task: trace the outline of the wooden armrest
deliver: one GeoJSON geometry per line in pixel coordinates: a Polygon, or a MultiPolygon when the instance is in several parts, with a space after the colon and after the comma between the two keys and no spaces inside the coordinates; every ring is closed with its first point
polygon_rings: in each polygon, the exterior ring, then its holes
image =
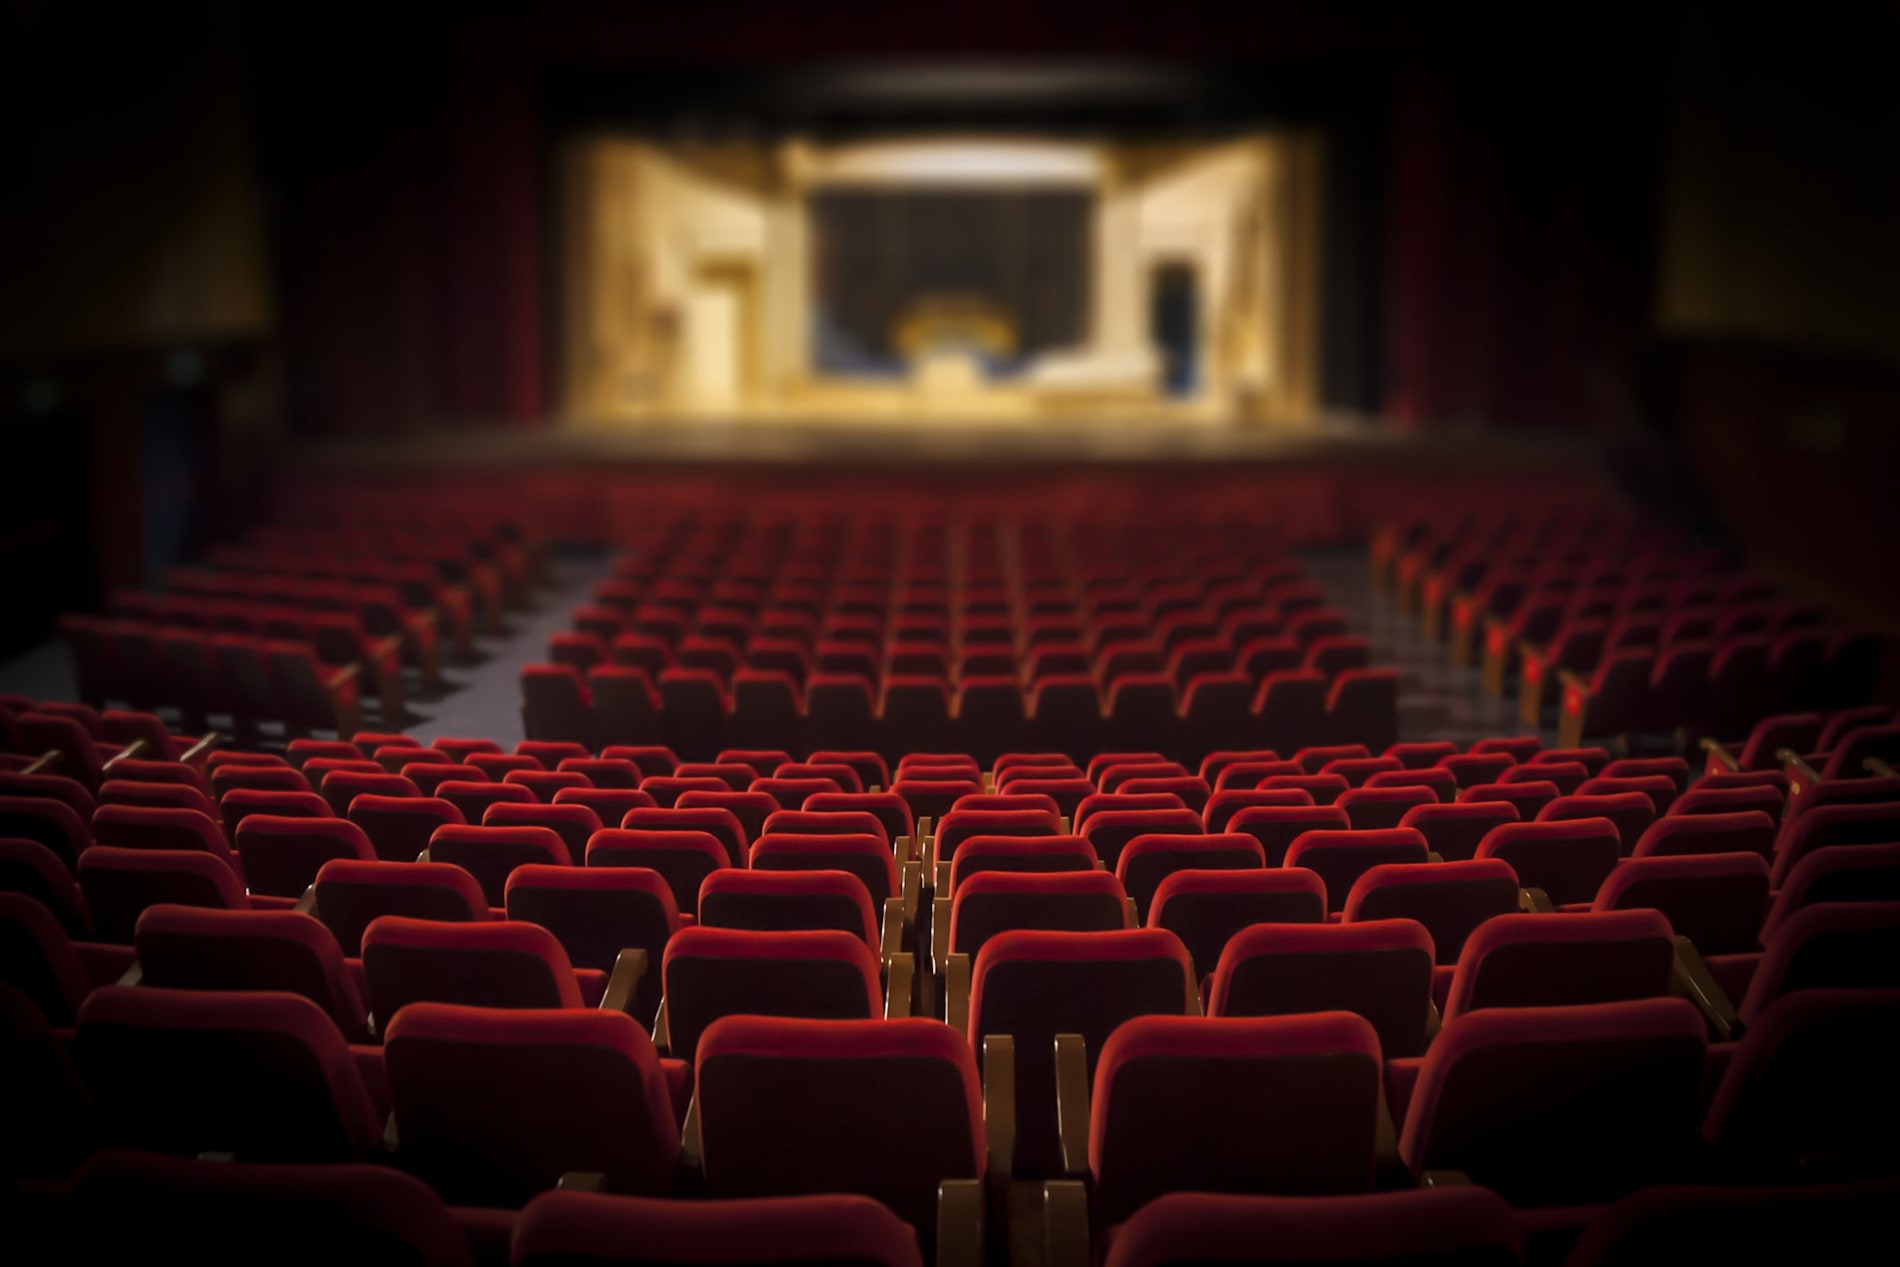
{"type": "Polygon", "coordinates": [[[351,682],[358,676],[358,666],[354,662],[335,666],[329,666],[329,676],[323,680],[327,689],[334,692],[351,682]]]}
{"type": "Polygon", "coordinates": [[[971,960],[969,955],[949,955],[947,959],[943,982],[946,1022],[959,1032],[967,1035],[969,999],[971,980],[971,960]]]}
{"type": "Polygon", "coordinates": [[[1435,851],[1428,850],[1428,862],[1435,863],[1442,863],[1444,860],[1443,855],[1435,851]]]}
{"type": "Polygon", "coordinates": [[[27,774],[36,774],[48,772],[62,761],[64,755],[62,750],[54,748],[41,754],[27,765],[21,769],[20,773],[27,774]]]}
{"type": "Polygon", "coordinates": [[[1811,786],[1820,781],[1818,774],[1808,763],[1803,755],[1790,748],[1785,747],[1777,750],[1776,758],[1782,765],[1790,780],[1790,795],[1800,792],[1803,786],[1811,786]]]}
{"type": "Polygon", "coordinates": [[[666,1001],[663,996],[657,1010],[652,1035],[652,1041],[657,1050],[666,1051],[670,1048],[670,1036],[666,1001]]]}
{"type": "Polygon", "coordinates": [[[696,1092],[689,1102],[682,1130],[680,1162],[686,1169],[699,1170],[702,1163],[702,1148],[697,1097],[696,1092]]]}
{"type": "Polygon", "coordinates": [[[1086,1184],[1075,1180],[1055,1180],[1043,1184],[1044,1205],[1043,1218],[1045,1267],[1091,1267],[1090,1225],[1086,1184]]]}
{"type": "Polygon", "coordinates": [[[885,1013],[886,1019],[908,1018],[912,1013],[911,1001],[915,967],[914,957],[906,954],[885,955],[883,962],[886,979],[886,996],[885,1013]]]}
{"type": "Polygon", "coordinates": [[[297,913],[316,916],[316,891],[314,883],[307,887],[293,908],[297,913]]]}
{"type": "Polygon", "coordinates": [[[1525,913],[1555,913],[1555,906],[1545,891],[1540,888],[1519,888],[1519,910],[1525,913]]]}
{"type": "Polygon", "coordinates": [[[1675,938],[1673,981],[1678,992],[1692,1001],[1707,1020],[1717,1041],[1726,1041],[1739,1035],[1740,1022],[1737,1010],[1723,989],[1710,972],[1704,960],[1688,937],[1678,934],[1675,938]]]}
{"type": "Polygon", "coordinates": [[[906,862],[915,860],[912,847],[912,837],[908,835],[900,835],[892,841],[894,857],[900,866],[906,862]]]}
{"type": "Polygon", "coordinates": [[[914,838],[919,844],[919,848],[927,848],[935,840],[933,831],[934,819],[930,816],[917,817],[914,823],[914,838]]]}
{"type": "Polygon", "coordinates": [[[1015,1096],[1014,1073],[1015,1062],[1013,1036],[995,1034],[984,1037],[982,1052],[984,1117],[988,1151],[988,1172],[992,1179],[1013,1178],[1015,1139],[1015,1096]]]}
{"type": "Polygon", "coordinates": [[[108,772],[121,761],[140,757],[150,749],[150,743],[142,737],[134,740],[126,745],[109,759],[103,762],[101,768],[103,772],[108,772]]]}
{"type": "Polygon", "coordinates": [[[903,898],[898,897],[887,898],[883,908],[880,935],[880,956],[887,957],[899,954],[903,948],[904,931],[907,920],[907,913],[903,898]]]}
{"type": "Polygon", "coordinates": [[[122,986],[136,986],[142,983],[142,967],[136,957],[115,983],[122,986]]]}
{"type": "Polygon", "coordinates": [[[948,861],[937,861],[932,866],[932,891],[939,901],[945,900],[944,895],[951,893],[952,863],[948,861]]]}
{"type": "Polygon", "coordinates": [[[1125,905],[1125,928],[1134,929],[1141,927],[1138,910],[1135,900],[1130,896],[1124,899],[1125,905]]]}
{"type": "Polygon", "coordinates": [[[1570,668],[1558,668],[1557,673],[1558,680],[1563,687],[1584,692],[1587,698],[1590,688],[1588,680],[1570,668]]]}
{"type": "Polygon", "coordinates": [[[427,862],[431,861],[429,849],[426,847],[420,851],[417,857],[417,862],[427,862]]]}
{"type": "Polygon", "coordinates": [[[995,791],[995,775],[991,772],[985,772],[982,776],[982,787],[985,794],[993,794],[995,791]]]}
{"type": "Polygon", "coordinates": [[[1069,1176],[1085,1176],[1089,1170],[1090,1102],[1085,1040],[1080,1034],[1057,1034],[1054,1043],[1058,1120],[1063,1169],[1069,1176]]]}
{"type": "Polygon", "coordinates": [[[568,1171],[562,1173],[557,1181],[557,1191],[599,1193],[605,1190],[606,1177],[603,1172],[587,1171],[568,1171]]]}
{"type": "Polygon", "coordinates": [[[1427,1170],[1422,1173],[1419,1180],[1419,1188],[1435,1188],[1459,1186],[1471,1186],[1472,1182],[1468,1174],[1460,1170],[1427,1170]]]}
{"type": "Polygon", "coordinates": [[[984,1261],[983,1192],[981,1183],[975,1179],[942,1180],[939,1185],[935,1267],[981,1267],[984,1261]]]}
{"type": "Polygon", "coordinates": [[[399,1136],[395,1114],[391,1112],[387,1117],[383,1134],[382,1143],[385,1152],[394,1154],[399,1150],[399,1136]]]}
{"type": "Polygon", "coordinates": [[[200,738],[198,742],[184,752],[178,759],[181,764],[199,764],[224,741],[224,737],[220,732],[212,731],[200,738]]]}
{"type": "Polygon", "coordinates": [[[1072,834],[1070,824],[1070,820],[1068,816],[1059,816],[1058,822],[1059,824],[1059,830],[1058,834],[1066,836],[1072,834]]]}
{"type": "Polygon", "coordinates": [[[1701,747],[1707,755],[1710,769],[1719,767],[1723,770],[1731,772],[1740,771],[1739,758],[1728,750],[1722,742],[1706,736],[1701,741],[1701,747]]]}
{"type": "Polygon", "coordinates": [[[915,921],[922,887],[923,869],[921,863],[915,860],[907,860],[900,865],[902,915],[908,921],[915,921]]]}
{"type": "Polygon", "coordinates": [[[1435,1001],[1429,998],[1426,1000],[1427,1012],[1426,1037],[1428,1041],[1435,1037],[1442,1028],[1442,1015],[1435,1001]]]}
{"type": "Polygon", "coordinates": [[[644,948],[628,947],[622,949],[617,956],[606,988],[599,1006],[599,1010],[632,1014],[635,995],[648,967],[648,955],[644,948]]]}
{"type": "Polygon", "coordinates": [[[931,957],[932,972],[941,978],[947,970],[947,960],[950,953],[950,927],[952,908],[952,899],[941,895],[932,902],[931,957]]]}
{"type": "Polygon", "coordinates": [[[1896,776],[1896,772],[1892,764],[1880,757],[1868,757],[1863,760],[1863,769],[1869,774],[1875,777],[1886,778],[1892,778],[1896,776]]]}
{"type": "Polygon", "coordinates": [[[392,633],[372,640],[369,645],[372,653],[378,663],[391,656],[399,656],[401,648],[401,634],[392,633]]]}

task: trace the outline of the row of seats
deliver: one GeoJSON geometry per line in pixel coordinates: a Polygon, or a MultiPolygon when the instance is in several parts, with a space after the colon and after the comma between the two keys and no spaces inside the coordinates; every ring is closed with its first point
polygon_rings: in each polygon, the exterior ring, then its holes
{"type": "Polygon", "coordinates": [[[521,604],[540,548],[507,511],[421,489],[389,501],[380,495],[285,499],[281,521],[255,530],[249,543],[215,549],[204,567],[168,571],[166,593],[115,592],[109,617],[69,613],[61,622],[83,699],[92,704],[166,710],[189,730],[202,730],[215,713],[245,742],[256,741],[259,723],[281,724],[290,736],[321,728],[347,735],[360,727],[362,697],[376,698],[384,726],[405,721],[403,663],[414,668],[425,691],[440,688],[440,642],[446,637],[464,659],[471,655],[474,619],[498,631],[503,598],[521,604]]]}
{"type": "Polygon", "coordinates": [[[1533,726],[1554,717],[1563,746],[1616,736],[1735,734],[1778,711],[1843,708],[1865,702],[1877,676],[1884,641],[1872,630],[1828,624],[1819,606],[1781,597],[1766,579],[1729,571],[1719,553],[1684,547],[1642,522],[1605,523],[1604,517],[1559,510],[1542,515],[1485,516],[1442,511],[1388,527],[1374,556],[1375,579],[1394,593],[1402,611],[1416,616],[1428,642],[1447,636],[1453,665],[1482,661],[1481,685],[1493,695],[1516,694],[1520,721],[1533,726]]]}
{"type": "Polygon", "coordinates": [[[1107,750],[1154,747],[1194,760],[1219,748],[1296,747],[1303,737],[1383,746],[1396,738],[1398,681],[1391,669],[1346,669],[1332,678],[1308,669],[1270,673],[1256,689],[1244,674],[1199,675],[1181,698],[1166,675],[1123,675],[1105,691],[1087,674],[1045,678],[1026,691],[1011,677],[965,679],[955,694],[940,677],[887,677],[880,692],[859,675],[813,673],[803,690],[784,672],[739,669],[729,690],[711,670],[666,668],[655,683],[642,668],[599,665],[584,676],[570,665],[529,665],[521,677],[523,728],[532,738],[574,741],[592,749],[621,744],[665,744],[692,760],[709,760],[726,747],[773,748],[802,754],[817,749],[872,749],[891,759],[917,749],[970,751],[985,761],[1021,748],[1061,752],[1080,762],[1107,750]]]}

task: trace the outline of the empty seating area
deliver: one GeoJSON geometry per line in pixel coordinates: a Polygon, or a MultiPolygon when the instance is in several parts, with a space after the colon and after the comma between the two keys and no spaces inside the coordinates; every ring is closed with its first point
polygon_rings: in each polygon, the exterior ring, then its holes
{"type": "MultiPolygon", "coordinates": [[[[442,738],[364,731],[252,750],[173,734],[158,716],[10,699],[0,817],[0,933],[8,1020],[10,1157],[25,1238],[109,1201],[216,1255],[289,1209],[319,1216],[338,1246],[400,1241],[420,1262],[773,1261],[786,1255],[911,1263],[1274,1260],[1257,1238],[1334,1246],[1369,1260],[1432,1249],[1460,1262],[1613,1262],[1623,1240],[1718,1235],[1743,1200],[1771,1240],[1815,1220],[1858,1219],[1897,1191],[1882,1129],[1899,1119],[1886,1066],[1900,1030],[1900,796],[1890,770],[1892,714],[1859,709],[1763,720],[1742,744],[1632,757],[1620,743],[1550,747],[1535,735],[1371,744],[1320,728],[1299,746],[1209,746],[1170,704],[1138,731],[1100,727],[1086,744],[994,751],[955,742],[957,711],[828,749],[795,728],[781,745],[675,750],[669,734],[724,744],[761,735],[666,721],[642,743],[442,738]]],[[[1019,630],[966,604],[931,637],[845,640],[884,693],[883,724],[909,655],[1005,657],[1019,630]]],[[[1183,587],[1200,615],[1284,626],[1314,587],[1290,574],[1183,587]]],[[[624,630],[605,644],[767,656],[784,613],[733,594],[746,639],[624,630]]],[[[821,685],[830,672],[789,653],[831,642],[788,635],[784,669],[722,668],[821,685]]],[[[1102,645],[1073,677],[1116,693],[1118,650],[1067,614],[1102,645]]],[[[720,678],[709,660],[659,665],[656,686],[720,678]]],[[[878,593],[887,618],[908,623],[906,588],[878,593]]],[[[987,676],[974,674],[929,679],[946,700],[987,676]]],[[[1168,600],[1149,592],[1121,601],[1160,622],[1168,600]]],[[[84,1234],[109,1247],[124,1230],[111,1219],[84,1234]]]]}
{"type": "Polygon", "coordinates": [[[941,749],[970,753],[986,764],[1009,750],[1059,751],[1077,762],[1119,748],[1157,747],[1190,762],[1216,749],[1298,746],[1310,740],[1385,746],[1396,738],[1395,682],[1320,589],[1280,547],[1275,522],[1255,516],[1155,518],[1103,509],[1072,518],[1022,511],[952,517],[920,510],[838,515],[715,496],[645,524],[566,631],[549,640],[548,663],[525,668],[521,685],[528,736],[601,746],[665,743],[687,761],[707,762],[725,747],[776,749],[804,758],[815,750],[873,750],[892,760],[909,751],[941,749]]]}
{"type": "Polygon", "coordinates": [[[83,700],[101,709],[111,704],[160,712],[189,730],[204,730],[213,720],[243,740],[255,741],[263,724],[287,738],[320,730],[346,735],[362,728],[365,700],[375,700],[375,719],[387,729],[409,724],[405,700],[412,692],[441,693],[443,663],[471,659],[475,632],[500,630],[505,608],[524,604],[539,552],[517,513],[467,492],[326,488],[322,494],[287,498],[273,521],[254,530],[244,543],[216,548],[198,566],[168,570],[162,591],[122,590],[112,594],[104,616],[70,613],[60,621],[83,700]]]}

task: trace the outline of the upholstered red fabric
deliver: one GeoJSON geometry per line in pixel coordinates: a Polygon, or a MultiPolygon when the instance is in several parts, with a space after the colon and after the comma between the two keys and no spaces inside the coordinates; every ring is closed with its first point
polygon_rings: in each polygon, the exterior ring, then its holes
{"type": "Polygon", "coordinates": [[[1498,1007],[1515,1008],[1597,1003],[1657,997],[1670,994],[1674,957],[1673,933],[1667,920],[1654,909],[1640,908],[1560,916],[1515,914],[1497,915],[1479,926],[1467,940],[1453,977],[1443,1011],[1446,1022],[1469,1011],[1498,1007]]]}

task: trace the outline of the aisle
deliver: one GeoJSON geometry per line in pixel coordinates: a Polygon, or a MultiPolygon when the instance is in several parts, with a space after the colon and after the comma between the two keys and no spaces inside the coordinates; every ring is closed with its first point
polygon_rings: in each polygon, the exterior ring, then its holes
{"type": "Polygon", "coordinates": [[[601,555],[555,557],[549,563],[551,584],[532,592],[532,611],[507,613],[510,630],[504,637],[475,639],[482,662],[473,667],[450,667],[444,670],[452,689],[439,699],[412,702],[410,710],[424,715],[426,719],[403,729],[425,744],[444,736],[491,738],[509,749],[525,737],[520,710],[519,676],[523,665],[545,661],[549,635],[569,630],[572,608],[589,600],[593,583],[608,573],[611,560],[601,555]]]}
{"type": "MultiPolygon", "coordinates": [[[[1399,734],[1402,741],[1450,740],[1463,746],[1489,736],[1532,732],[1517,719],[1515,700],[1488,699],[1481,693],[1479,670],[1449,667],[1443,646],[1423,640],[1414,621],[1398,612],[1384,595],[1375,593],[1370,585],[1368,556],[1363,549],[1302,553],[1299,557],[1311,576],[1325,588],[1335,605],[1346,613],[1350,629],[1369,638],[1373,665],[1396,668],[1400,673],[1399,734]]],[[[1554,729],[1539,732],[1547,746],[1555,746],[1554,729]]]]}

